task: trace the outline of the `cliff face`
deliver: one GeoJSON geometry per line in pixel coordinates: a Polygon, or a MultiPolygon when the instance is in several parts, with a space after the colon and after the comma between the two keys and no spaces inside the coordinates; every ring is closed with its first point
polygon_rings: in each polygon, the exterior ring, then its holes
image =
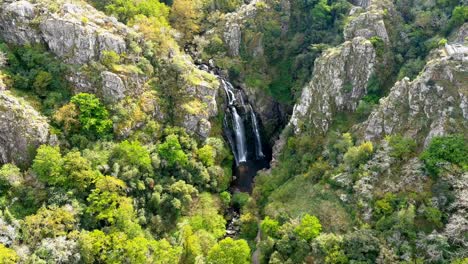
{"type": "Polygon", "coordinates": [[[362,135],[364,140],[379,140],[386,135],[401,134],[416,139],[427,144],[432,137],[442,135],[466,131],[468,127],[468,88],[467,84],[468,78],[467,61],[468,49],[465,45],[449,44],[442,48],[434,51],[425,68],[415,80],[411,81],[407,78],[396,83],[387,97],[382,99],[378,106],[364,123],[356,126],[356,130],[362,135]]]}
{"type": "MultiPolygon", "coordinates": [[[[126,62],[118,68],[100,66],[100,62],[110,52],[126,57],[130,57],[137,62],[142,60],[148,44],[141,33],[96,10],[88,4],[80,2],[74,3],[69,3],[65,1],[44,1],[36,2],[23,0],[5,2],[0,5],[0,34],[6,42],[17,45],[34,44],[44,45],[54,54],[68,64],[73,65],[74,70],[67,77],[72,84],[75,93],[84,92],[95,93],[108,103],[116,103],[126,97],[135,98],[141,97],[143,93],[151,89],[149,83],[157,72],[152,67],[148,67],[143,70],[138,68],[131,62],[126,62]],[[143,51],[136,52],[130,45],[142,47],[143,51]]],[[[211,128],[209,119],[217,114],[216,98],[219,84],[214,76],[205,73],[198,70],[189,57],[178,51],[177,47],[173,47],[167,54],[161,54],[161,60],[178,71],[182,81],[172,84],[179,86],[184,97],[183,106],[176,113],[177,124],[186,128],[189,132],[205,138],[209,135],[211,128]]],[[[156,107],[155,109],[169,113],[152,113],[153,116],[164,116],[175,110],[156,107]]]]}
{"type": "Polygon", "coordinates": [[[12,95],[9,91],[0,91],[0,163],[7,163],[11,162],[20,165],[26,165],[32,160],[35,148],[42,144],[48,143],[49,137],[49,126],[46,118],[39,113],[25,101],[12,95]]]}
{"type": "Polygon", "coordinates": [[[361,1],[359,6],[354,7],[351,11],[351,17],[344,30],[345,42],[340,46],[327,50],[316,60],[312,79],[308,85],[304,87],[300,100],[295,106],[289,125],[297,134],[305,129],[313,133],[323,133],[327,132],[330,124],[334,119],[337,112],[344,111],[353,112],[356,108],[359,101],[367,92],[368,81],[375,70],[376,58],[376,52],[369,39],[375,36],[381,38],[385,43],[389,40],[384,19],[384,10],[392,9],[392,4],[382,0],[377,3],[361,1]]]}

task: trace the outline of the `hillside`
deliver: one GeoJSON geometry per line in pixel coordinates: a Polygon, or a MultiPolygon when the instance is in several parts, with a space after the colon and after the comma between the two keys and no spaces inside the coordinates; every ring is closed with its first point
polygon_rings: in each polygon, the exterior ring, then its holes
{"type": "Polygon", "coordinates": [[[0,263],[185,263],[230,264],[253,263],[468,263],[468,7],[464,1],[329,0],[0,0],[0,263]]]}

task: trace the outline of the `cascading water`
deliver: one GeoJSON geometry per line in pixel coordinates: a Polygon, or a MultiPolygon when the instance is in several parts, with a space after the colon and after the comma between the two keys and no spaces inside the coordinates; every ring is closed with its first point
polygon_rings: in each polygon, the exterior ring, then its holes
{"type": "Polygon", "coordinates": [[[198,66],[200,69],[211,73],[217,76],[225,95],[225,114],[223,122],[223,127],[224,135],[231,148],[235,161],[235,166],[234,170],[235,180],[233,183],[233,188],[242,191],[250,192],[252,187],[252,181],[258,170],[265,168],[269,166],[269,161],[264,151],[262,141],[260,129],[261,129],[259,121],[253,108],[242,90],[237,88],[225,78],[219,74],[216,68],[212,65],[208,66],[203,64],[198,66]]]}
{"type": "Polygon", "coordinates": [[[258,122],[255,114],[250,104],[250,111],[252,123],[252,126],[255,137],[256,149],[256,157],[259,159],[261,159],[265,157],[265,156],[262,149],[262,144],[261,137],[260,135],[258,122]]]}
{"type": "Polygon", "coordinates": [[[244,122],[242,118],[239,115],[237,111],[235,106],[230,106],[230,110],[232,114],[233,118],[233,125],[235,136],[236,141],[237,159],[239,163],[246,162],[247,160],[247,150],[245,133],[244,122]]]}
{"type": "MultiPolygon", "coordinates": [[[[224,135],[231,148],[235,161],[235,166],[233,166],[234,178],[230,191],[233,193],[238,191],[247,192],[251,192],[253,179],[258,171],[268,167],[270,154],[266,155],[263,148],[259,122],[257,118],[256,113],[241,89],[237,89],[225,78],[220,75],[212,63],[209,65],[199,65],[200,69],[211,73],[217,76],[225,93],[225,105],[223,125],[223,129],[224,135]]],[[[230,207],[227,211],[226,215],[228,222],[226,229],[227,236],[234,237],[238,234],[240,228],[239,221],[240,213],[238,208],[230,207]]],[[[269,148],[266,153],[271,153],[269,148]]]]}

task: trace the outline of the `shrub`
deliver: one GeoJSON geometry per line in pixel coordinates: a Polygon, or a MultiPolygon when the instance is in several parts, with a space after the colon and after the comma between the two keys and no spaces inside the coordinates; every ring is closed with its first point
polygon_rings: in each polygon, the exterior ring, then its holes
{"type": "Polygon", "coordinates": [[[395,135],[391,136],[388,136],[386,139],[392,149],[390,152],[390,156],[399,159],[406,159],[415,151],[416,147],[416,143],[413,139],[404,137],[400,135],[395,135]]]}
{"type": "Polygon", "coordinates": [[[450,136],[435,137],[432,139],[429,145],[426,150],[422,153],[421,158],[424,162],[426,167],[430,174],[434,176],[439,175],[442,171],[446,170],[450,170],[450,167],[458,167],[465,171],[468,170],[468,145],[466,141],[462,135],[448,135],[450,136]]]}
{"type": "Polygon", "coordinates": [[[18,263],[19,259],[19,258],[15,251],[12,249],[7,248],[7,247],[0,243],[0,263],[5,264],[13,264],[18,263]]]}
{"type": "Polygon", "coordinates": [[[110,69],[112,69],[114,65],[118,64],[120,61],[120,55],[113,51],[104,50],[102,53],[101,58],[101,63],[105,66],[110,69]]]}
{"type": "Polygon", "coordinates": [[[234,194],[233,197],[232,202],[233,200],[233,205],[237,208],[243,208],[248,202],[250,197],[249,194],[240,192],[238,192],[234,194]]]}
{"type": "Polygon", "coordinates": [[[352,169],[366,162],[371,156],[373,152],[373,147],[372,142],[366,141],[368,142],[364,142],[359,146],[355,146],[348,149],[343,158],[344,161],[347,166],[352,169]]]}
{"type": "Polygon", "coordinates": [[[301,238],[305,240],[309,241],[319,235],[322,229],[322,227],[318,218],[317,217],[306,214],[301,220],[300,224],[294,229],[294,232],[301,238]]]}

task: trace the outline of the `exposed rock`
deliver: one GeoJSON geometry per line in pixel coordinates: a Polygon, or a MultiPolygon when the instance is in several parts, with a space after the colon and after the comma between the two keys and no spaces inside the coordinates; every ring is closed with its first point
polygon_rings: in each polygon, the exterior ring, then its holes
{"type": "Polygon", "coordinates": [[[225,25],[223,31],[224,40],[228,48],[229,55],[234,57],[239,56],[239,52],[241,41],[242,35],[241,26],[244,21],[255,16],[257,12],[256,4],[259,0],[254,0],[249,3],[243,5],[235,12],[230,13],[225,15],[225,25]]]}
{"type": "Polygon", "coordinates": [[[103,81],[102,87],[103,97],[111,101],[117,101],[121,99],[125,96],[124,94],[125,90],[125,86],[121,78],[116,74],[106,71],[101,73],[102,83],[103,81]]]}
{"type": "Polygon", "coordinates": [[[43,40],[35,28],[34,30],[32,23],[37,14],[35,9],[35,5],[27,1],[17,1],[10,3],[4,3],[1,8],[0,17],[0,34],[5,41],[22,45],[30,43],[39,43],[43,40]]]}
{"type": "MultiPolygon", "coordinates": [[[[115,103],[127,96],[134,97],[140,97],[149,88],[146,84],[154,72],[142,72],[134,65],[122,65],[117,69],[109,69],[97,63],[102,57],[105,51],[113,51],[118,54],[133,52],[127,48],[127,43],[132,42],[143,45],[144,40],[141,34],[119,22],[114,17],[109,17],[83,2],[75,3],[61,0],[57,1],[46,0],[42,1],[26,1],[0,2],[0,35],[8,42],[13,44],[42,43],[54,54],[69,64],[73,64],[75,70],[66,78],[73,84],[73,93],[86,92],[93,93],[101,97],[107,102],[115,103]]],[[[208,137],[211,126],[208,121],[212,117],[217,114],[217,106],[216,102],[217,86],[211,82],[214,76],[208,74],[192,73],[197,70],[190,59],[179,52],[176,46],[167,56],[160,59],[179,69],[184,80],[177,84],[180,88],[183,96],[197,101],[197,113],[186,113],[182,111],[177,111],[177,115],[187,115],[192,117],[176,125],[183,126],[190,132],[208,137]]],[[[234,28],[232,39],[235,47],[236,40],[240,42],[240,33],[234,28]]],[[[247,8],[242,13],[246,16],[250,15],[253,8],[247,8]]],[[[140,55],[133,54],[136,58],[140,55]]],[[[167,111],[176,111],[172,109],[167,111]]]]}
{"type": "Polygon", "coordinates": [[[224,34],[224,38],[229,50],[229,55],[233,57],[239,56],[239,52],[241,40],[241,30],[239,24],[235,23],[233,23],[227,25],[227,30],[224,34]]]}
{"type": "Polygon", "coordinates": [[[432,57],[418,77],[411,82],[407,77],[396,83],[386,98],[381,99],[379,105],[364,123],[356,126],[354,130],[363,135],[365,140],[377,140],[389,135],[399,133],[427,144],[432,137],[450,133],[464,133],[468,128],[468,106],[467,102],[468,92],[467,80],[468,76],[468,69],[464,60],[466,53],[455,56],[443,48],[432,53],[432,57]]]}
{"type": "Polygon", "coordinates": [[[387,3],[384,7],[385,1],[370,4],[370,0],[362,0],[358,1],[360,6],[368,8],[362,12],[358,12],[357,9],[354,9],[354,13],[350,19],[350,22],[346,26],[344,30],[344,36],[346,40],[350,40],[356,37],[363,37],[368,39],[374,36],[380,37],[384,42],[389,43],[389,36],[385,25],[383,8],[388,9],[386,10],[392,9],[392,5],[387,3]]]}
{"type": "Polygon", "coordinates": [[[23,100],[15,97],[7,91],[0,91],[0,163],[7,163],[11,162],[20,165],[28,164],[31,160],[34,149],[40,145],[48,142],[49,134],[49,126],[46,118],[42,116],[34,109],[23,100]]]}
{"type": "Polygon", "coordinates": [[[106,18],[104,15],[88,5],[83,4],[77,5],[71,3],[61,4],[59,1],[60,12],[52,13],[48,8],[47,3],[41,3],[33,4],[27,1],[18,1],[11,3],[4,3],[0,8],[0,33],[6,41],[21,45],[29,43],[45,43],[53,53],[71,63],[80,64],[99,59],[101,52],[105,50],[112,50],[119,54],[126,51],[126,44],[124,40],[119,34],[125,35],[129,30],[122,24],[114,20],[106,18]]]}
{"type": "Polygon", "coordinates": [[[371,3],[372,0],[354,0],[353,3],[358,6],[365,8],[369,7],[371,3]]]}
{"type": "Polygon", "coordinates": [[[468,41],[468,23],[464,23],[456,33],[455,40],[454,38],[453,42],[458,43],[465,43],[465,45],[468,41]]]}
{"type": "Polygon", "coordinates": [[[296,133],[299,133],[303,128],[307,128],[315,132],[326,132],[337,111],[354,111],[359,101],[367,92],[367,84],[370,77],[374,70],[375,60],[376,56],[374,48],[370,41],[360,37],[358,37],[344,43],[338,47],[327,50],[321,57],[316,60],[314,68],[313,77],[309,84],[304,88],[299,102],[294,108],[290,123],[296,133]]]}

